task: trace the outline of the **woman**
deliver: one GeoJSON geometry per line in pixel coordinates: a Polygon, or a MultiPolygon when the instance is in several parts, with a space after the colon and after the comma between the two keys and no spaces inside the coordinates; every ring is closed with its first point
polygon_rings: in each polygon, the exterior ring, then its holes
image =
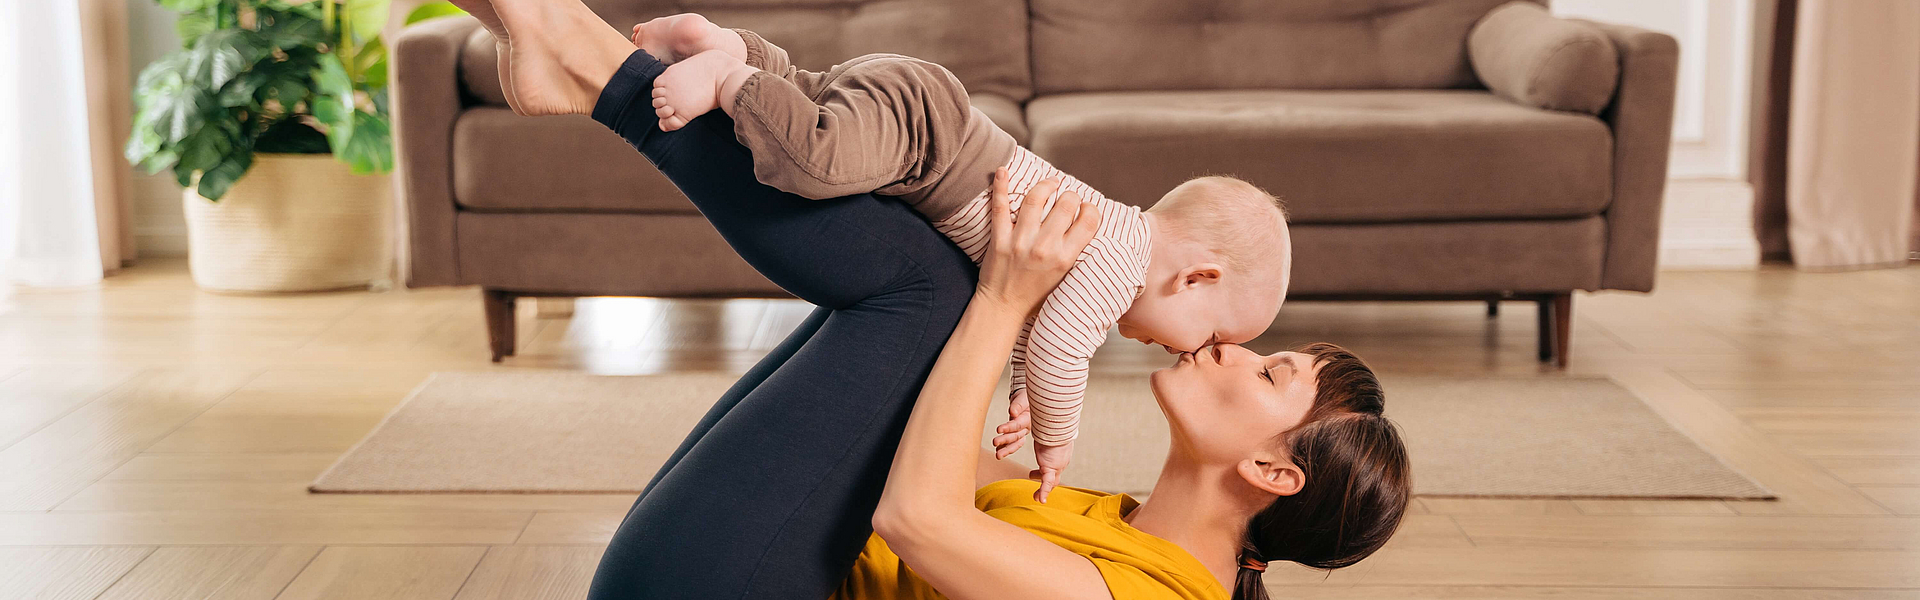
{"type": "MultiPolygon", "coordinates": [[[[514,108],[522,114],[588,114],[629,140],[680,188],[749,263],[782,287],[821,308],[720,399],[653,479],[615,533],[592,584],[592,599],[788,597],[922,597],[936,588],[949,597],[1218,597],[1259,598],[1264,560],[1291,560],[1326,569],[1351,564],[1379,547],[1396,527],[1406,501],[1406,460],[1392,428],[1381,416],[1379,386],[1358,359],[1327,345],[1262,358],[1232,345],[1181,356],[1176,367],[1154,374],[1154,387],[1174,430],[1174,445],[1151,502],[1134,507],[1124,496],[1097,496],[1081,514],[1028,505],[1009,498],[975,507],[975,477],[1018,476],[1006,463],[981,462],[977,439],[990,394],[1020,321],[1066,270],[1090,226],[1067,201],[1049,217],[1027,212],[1007,234],[1028,242],[998,249],[977,292],[970,260],[903,205],[863,195],[825,202],[805,201],[756,183],[749,158],[723,114],[709,114],[670,134],[658,131],[648,91],[663,66],[574,0],[457,0],[504,44],[501,67],[514,108]],[[1127,537],[1131,547],[1061,546],[1062,536],[1098,537],[1127,537]],[[892,551],[915,571],[886,567],[892,551]],[[887,545],[869,541],[872,524],[879,524],[887,545]],[[1012,512],[1038,518],[1014,526],[1012,512]],[[881,577],[895,585],[867,593],[881,577]]],[[[1003,490],[1032,483],[1000,482],[981,491],[1003,490]]]]}

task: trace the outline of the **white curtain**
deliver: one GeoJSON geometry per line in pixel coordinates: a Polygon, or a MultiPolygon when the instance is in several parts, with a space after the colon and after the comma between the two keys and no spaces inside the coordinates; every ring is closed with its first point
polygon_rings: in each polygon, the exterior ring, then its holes
{"type": "Polygon", "coordinates": [[[0,0],[0,295],[10,283],[40,286],[71,286],[99,282],[103,273],[89,133],[88,107],[79,0],[0,0]]]}

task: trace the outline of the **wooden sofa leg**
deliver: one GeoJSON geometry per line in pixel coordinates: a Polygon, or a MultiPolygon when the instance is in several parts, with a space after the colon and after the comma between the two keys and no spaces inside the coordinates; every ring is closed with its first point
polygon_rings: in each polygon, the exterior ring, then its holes
{"type": "Polygon", "coordinates": [[[1562,292],[1538,299],[1538,344],[1539,360],[1543,362],[1552,360],[1559,369],[1567,367],[1571,322],[1571,292],[1562,292]]]}
{"type": "Polygon", "coordinates": [[[483,305],[493,362],[501,362],[504,357],[513,355],[515,347],[515,296],[506,291],[489,289],[483,289],[483,305]]]}
{"type": "Polygon", "coordinates": [[[1499,300],[1487,300],[1486,304],[1487,304],[1486,316],[1489,318],[1497,318],[1499,313],[1499,300]]]}

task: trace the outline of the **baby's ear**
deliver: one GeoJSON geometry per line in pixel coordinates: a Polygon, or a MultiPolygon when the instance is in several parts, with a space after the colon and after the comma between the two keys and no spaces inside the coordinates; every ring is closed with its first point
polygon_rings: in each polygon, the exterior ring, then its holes
{"type": "Polygon", "coordinates": [[[1209,262],[1192,265],[1185,268],[1179,273],[1177,284],[1177,291],[1185,291],[1219,283],[1223,274],[1223,269],[1219,264],[1209,262]]]}

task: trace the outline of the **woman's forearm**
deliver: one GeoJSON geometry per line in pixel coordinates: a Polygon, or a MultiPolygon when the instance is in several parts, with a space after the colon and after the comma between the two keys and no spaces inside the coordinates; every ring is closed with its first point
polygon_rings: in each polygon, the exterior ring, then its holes
{"type": "Polygon", "coordinates": [[[932,517],[947,510],[973,510],[974,478],[980,454],[980,432],[994,390],[1026,315],[1017,309],[988,297],[975,295],[921,390],[897,451],[876,516],[876,522],[932,517]]]}

